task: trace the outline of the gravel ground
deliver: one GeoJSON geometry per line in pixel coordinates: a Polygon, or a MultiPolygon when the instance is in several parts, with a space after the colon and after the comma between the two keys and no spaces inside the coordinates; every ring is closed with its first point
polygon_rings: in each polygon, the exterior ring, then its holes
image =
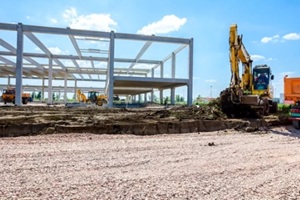
{"type": "Polygon", "coordinates": [[[199,133],[145,136],[123,135],[64,134],[34,136],[0,139],[0,168],[1,172],[0,193],[0,199],[240,199],[300,199],[300,140],[298,136],[299,132],[290,127],[279,127],[267,133],[244,133],[233,131],[226,131],[199,133]]]}

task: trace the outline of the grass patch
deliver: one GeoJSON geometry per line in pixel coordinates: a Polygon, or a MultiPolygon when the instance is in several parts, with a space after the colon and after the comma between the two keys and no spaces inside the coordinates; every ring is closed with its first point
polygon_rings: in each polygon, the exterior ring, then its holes
{"type": "Polygon", "coordinates": [[[278,112],[283,113],[284,113],[288,114],[290,111],[291,106],[292,105],[288,104],[279,103],[278,106],[278,112]]]}

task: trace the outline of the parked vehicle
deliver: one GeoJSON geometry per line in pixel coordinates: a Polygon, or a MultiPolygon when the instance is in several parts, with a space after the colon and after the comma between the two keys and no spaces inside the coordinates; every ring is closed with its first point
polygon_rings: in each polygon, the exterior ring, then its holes
{"type": "Polygon", "coordinates": [[[107,104],[107,98],[108,100],[107,96],[96,91],[89,91],[88,93],[88,97],[87,97],[79,90],[77,90],[77,99],[79,102],[88,103],[94,103],[98,106],[103,106],[101,105],[107,104]]]}
{"type": "MultiPolygon", "coordinates": [[[[5,103],[3,104],[11,103],[15,104],[15,88],[7,88],[2,91],[2,97],[1,95],[2,101],[5,103]]],[[[22,102],[23,104],[27,104],[30,100],[31,102],[31,97],[30,93],[22,93],[22,102]]]]}
{"type": "Polygon", "coordinates": [[[287,74],[284,78],[284,100],[285,102],[290,104],[294,104],[298,101],[300,100],[300,77],[288,77],[287,74]]]}
{"type": "Polygon", "coordinates": [[[290,114],[290,118],[289,118],[292,122],[293,126],[298,129],[300,128],[300,77],[291,77],[285,76],[284,79],[284,102],[287,103],[291,104],[290,114]]]}

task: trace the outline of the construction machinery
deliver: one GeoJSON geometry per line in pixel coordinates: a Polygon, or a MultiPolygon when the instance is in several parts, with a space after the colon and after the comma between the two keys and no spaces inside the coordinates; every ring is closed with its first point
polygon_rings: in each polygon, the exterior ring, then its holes
{"type": "Polygon", "coordinates": [[[284,102],[288,104],[290,104],[290,115],[289,119],[291,120],[294,127],[298,129],[300,128],[300,77],[288,77],[287,74],[284,78],[284,102]]]}
{"type": "Polygon", "coordinates": [[[297,100],[292,106],[291,104],[290,115],[289,120],[291,120],[294,127],[298,129],[300,129],[300,100],[297,100]]]}
{"type": "Polygon", "coordinates": [[[78,89],[77,92],[77,99],[79,102],[88,103],[95,103],[96,105],[101,106],[105,104],[107,104],[107,99],[108,99],[106,95],[102,94],[101,94],[97,91],[90,91],[89,90],[88,95],[86,98],[85,94],[82,93],[81,90],[78,89]]]}
{"type": "MultiPolygon", "coordinates": [[[[2,97],[1,95],[2,101],[5,103],[3,104],[11,103],[15,104],[15,92],[16,94],[15,88],[7,88],[2,91],[2,97]]],[[[31,97],[30,93],[22,93],[22,102],[23,104],[27,104],[28,102],[32,100],[31,97]]]]}
{"type": "Polygon", "coordinates": [[[287,74],[284,78],[284,102],[290,104],[294,104],[298,101],[300,100],[300,77],[288,77],[287,74]]]}
{"type": "Polygon", "coordinates": [[[274,78],[271,72],[271,68],[266,65],[259,65],[252,68],[252,60],[244,45],[242,41],[242,36],[238,34],[237,27],[236,23],[230,26],[229,38],[230,54],[231,78],[229,87],[220,93],[220,106],[222,111],[229,117],[244,117],[256,115],[258,110],[261,115],[267,115],[271,112],[277,112],[277,102],[273,102],[272,98],[272,88],[270,83],[274,78]],[[240,61],[242,64],[242,76],[240,76],[240,70],[239,65],[240,61]]]}

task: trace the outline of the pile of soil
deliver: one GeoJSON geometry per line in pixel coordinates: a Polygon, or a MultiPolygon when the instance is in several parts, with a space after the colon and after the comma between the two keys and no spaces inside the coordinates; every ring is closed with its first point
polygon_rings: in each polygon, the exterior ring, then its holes
{"type": "Polygon", "coordinates": [[[235,129],[250,130],[254,131],[261,127],[266,127],[270,125],[281,125],[289,122],[287,120],[283,120],[277,116],[267,119],[228,119],[220,110],[216,104],[210,104],[199,106],[161,106],[129,109],[123,108],[85,107],[79,107],[49,106],[24,106],[20,107],[10,106],[0,107],[0,137],[11,136],[33,135],[59,133],[84,133],[107,134],[126,134],[149,135],[169,133],[180,133],[195,132],[212,131],[235,128],[235,129]],[[255,127],[250,129],[246,127],[255,127]]]}

